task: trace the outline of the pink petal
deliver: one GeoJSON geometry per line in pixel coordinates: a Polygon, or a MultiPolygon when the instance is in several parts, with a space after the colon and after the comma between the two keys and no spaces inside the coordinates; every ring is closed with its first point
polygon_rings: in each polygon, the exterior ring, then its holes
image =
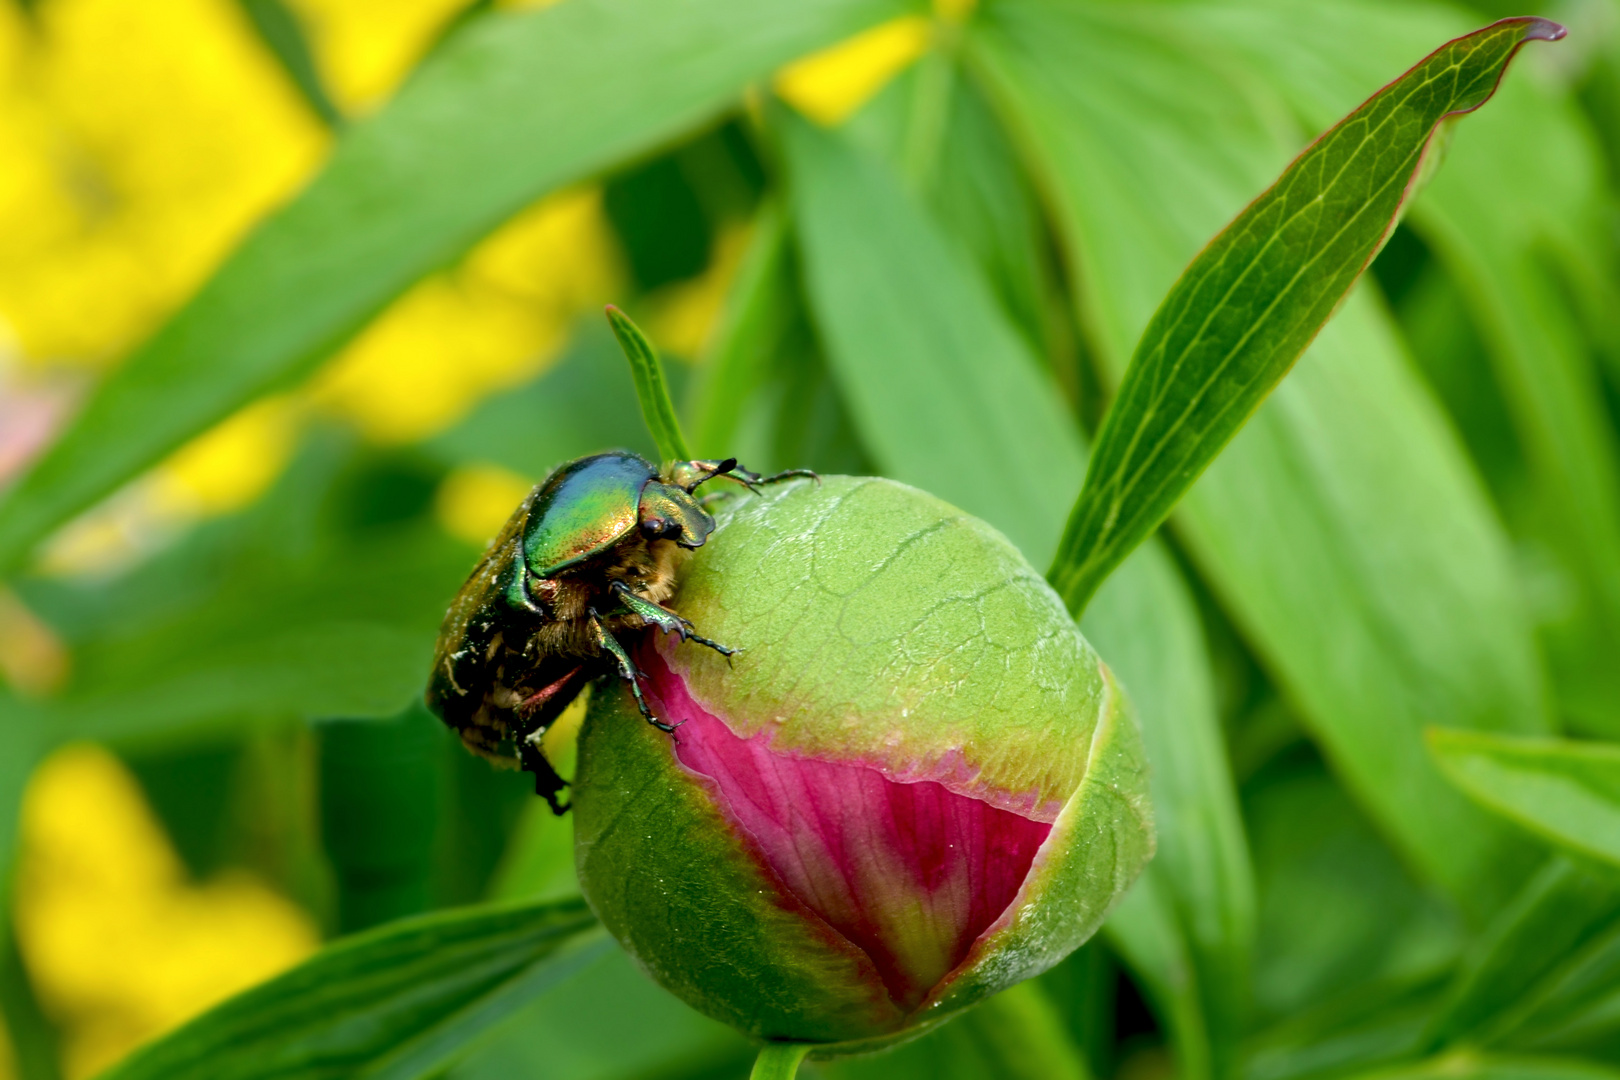
{"type": "Polygon", "coordinates": [[[896,782],[877,764],[831,762],[772,751],[768,735],[742,739],[695,701],[653,648],[643,647],[636,658],[648,676],[647,695],[656,713],[679,727],[674,740],[679,763],[705,779],[726,814],[753,840],[763,861],[791,892],[872,959],[894,1000],[905,1010],[916,1008],[936,984],[965,958],[971,945],[1012,903],[1052,825],[949,790],[936,781],[896,782]]]}

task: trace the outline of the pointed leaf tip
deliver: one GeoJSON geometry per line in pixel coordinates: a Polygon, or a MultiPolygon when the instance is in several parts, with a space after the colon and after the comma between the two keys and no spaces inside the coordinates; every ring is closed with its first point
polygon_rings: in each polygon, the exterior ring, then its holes
{"type": "Polygon", "coordinates": [[[1563,25],[1548,19],[1536,17],[1528,17],[1528,24],[1524,36],[1524,40],[1558,41],[1567,36],[1568,31],[1563,25]]]}
{"type": "Polygon", "coordinates": [[[665,382],[661,361],[651,343],[631,319],[613,304],[604,306],[607,320],[629,363],[645,422],[663,460],[687,460],[691,457],[665,382]]]}

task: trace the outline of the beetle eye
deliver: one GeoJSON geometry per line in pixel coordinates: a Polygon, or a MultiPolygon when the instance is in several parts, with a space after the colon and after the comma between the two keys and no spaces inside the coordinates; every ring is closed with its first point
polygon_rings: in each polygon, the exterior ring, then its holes
{"type": "Polygon", "coordinates": [[[641,526],[644,536],[650,539],[660,538],[678,530],[679,526],[676,522],[662,518],[651,518],[644,521],[641,526]]]}

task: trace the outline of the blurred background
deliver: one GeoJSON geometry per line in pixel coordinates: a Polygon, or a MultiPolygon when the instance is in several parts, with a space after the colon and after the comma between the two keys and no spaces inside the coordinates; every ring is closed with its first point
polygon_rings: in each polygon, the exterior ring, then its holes
{"type": "MultiPolygon", "coordinates": [[[[554,820],[521,775],[491,770],[412,703],[445,602],[530,484],[561,460],[615,446],[654,453],[600,307],[621,304],[661,347],[698,451],[773,469],[897,475],[987,516],[1044,564],[1068,505],[1006,511],[985,485],[950,491],[955,435],[930,421],[943,394],[973,411],[977,372],[1028,362],[1071,430],[1051,465],[1053,491],[1078,492],[1080,455],[1143,322],[1184,261],[1316,133],[1447,38],[1509,12],[1494,4],[943,0],[934,8],[894,4],[667,133],[601,151],[597,165],[496,221],[291,373],[54,533],[0,593],[0,868],[9,867],[0,955],[0,1078],[90,1078],[136,1046],[347,933],[443,905],[574,892],[568,819],[554,820]],[[836,278],[868,255],[827,222],[837,169],[780,145],[790,109],[868,165],[917,219],[871,266],[892,293],[844,297],[836,278]]],[[[1419,746],[1423,724],[1620,736],[1620,325],[1615,168],[1620,159],[1620,4],[1529,4],[1573,30],[1557,48],[1527,50],[1496,102],[1458,127],[1443,168],[1322,342],[1141,560],[1157,609],[1131,616],[1105,595],[1094,637],[1141,703],[1151,752],[1192,747],[1191,779],[1155,757],[1155,794],[1166,836],[1147,893],[1039,988],[1097,1077],[1327,1076],[1408,1057],[1468,953],[1547,852],[1446,789],[1419,746]]],[[[196,294],[252,231],[307,189],[354,132],[389,130],[392,98],[416,94],[454,112],[457,71],[502,60],[500,41],[554,13],[482,0],[0,0],[0,487],[22,475],[97,386],[196,294]]],[[[657,989],[615,952],[481,1041],[450,1077],[741,1077],[750,1048],[657,989]]],[[[991,1035],[960,1024],[888,1060],[826,1075],[1011,1076],[991,1035]]],[[[1620,1062],[1620,997],[1593,992],[1578,1023],[1509,1023],[1497,1044],[1620,1062]]],[[[550,745],[567,759],[567,722],[550,745]]]]}

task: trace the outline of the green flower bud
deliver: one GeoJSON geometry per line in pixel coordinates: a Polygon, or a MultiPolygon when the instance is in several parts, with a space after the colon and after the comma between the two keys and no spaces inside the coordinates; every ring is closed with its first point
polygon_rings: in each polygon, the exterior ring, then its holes
{"type": "Polygon", "coordinates": [[[597,693],[581,733],[574,796],[577,867],[587,896],[609,930],[656,980],[700,1010],[759,1038],[864,1046],[925,1025],[1052,966],[1089,937],[1153,852],[1153,837],[1141,740],[1122,693],[1050,588],[1007,540],[989,526],[920,491],[886,480],[830,476],[727,499],[708,543],[694,554],[672,605],[704,634],[741,650],[731,663],[711,650],[648,634],[635,650],[652,710],[679,729],[670,737],[644,722],[621,686],[597,693]]]}

